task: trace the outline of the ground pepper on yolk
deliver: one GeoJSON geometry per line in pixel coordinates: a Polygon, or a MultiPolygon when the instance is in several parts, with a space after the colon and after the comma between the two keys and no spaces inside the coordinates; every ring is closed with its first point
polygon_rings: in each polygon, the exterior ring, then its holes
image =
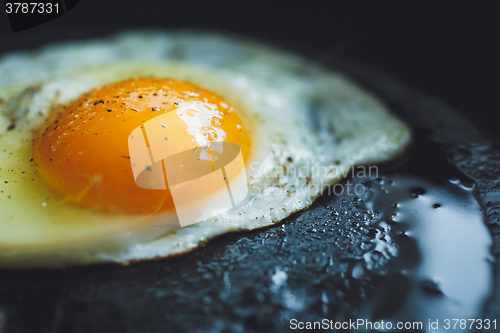
{"type": "Polygon", "coordinates": [[[218,109],[224,117],[212,122],[212,126],[218,127],[226,133],[225,141],[239,144],[245,162],[250,152],[250,137],[238,112],[225,100],[213,92],[189,82],[170,79],[154,78],[136,78],[95,88],[55,112],[53,117],[34,141],[34,159],[40,175],[44,182],[62,198],[82,207],[113,213],[150,214],[175,208],[169,190],[153,190],[140,188],[135,182],[131,168],[128,144],[128,136],[134,129],[158,115],[175,110],[179,102],[191,102],[200,101],[218,109]]]}

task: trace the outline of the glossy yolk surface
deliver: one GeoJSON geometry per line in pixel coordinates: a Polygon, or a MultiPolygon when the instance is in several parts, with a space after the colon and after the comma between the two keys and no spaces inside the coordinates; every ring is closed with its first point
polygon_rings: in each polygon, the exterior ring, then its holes
{"type": "Polygon", "coordinates": [[[136,184],[132,171],[129,153],[128,136],[136,128],[156,116],[175,110],[179,103],[200,101],[212,109],[216,108],[221,116],[212,120],[212,129],[225,131],[225,141],[238,144],[246,162],[250,149],[250,138],[238,113],[230,104],[219,96],[203,88],[188,82],[169,79],[151,78],[136,78],[96,88],[58,110],[55,116],[34,140],[34,158],[40,175],[48,186],[63,198],[79,206],[109,212],[136,214],[149,214],[174,208],[171,195],[168,189],[164,190],[143,189],[136,184]]]}

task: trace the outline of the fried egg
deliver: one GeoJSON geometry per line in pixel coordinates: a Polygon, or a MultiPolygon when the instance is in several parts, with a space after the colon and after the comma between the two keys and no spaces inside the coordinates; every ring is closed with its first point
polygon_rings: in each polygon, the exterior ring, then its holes
{"type": "MultiPolygon", "coordinates": [[[[308,59],[247,39],[211,33],[146,31],[123,34],[110,38],[52,45],[35,52],[16,52],[0,57],[0,244],[0,268],[54,268],[102,263],[124,264],[179,255],[197,248],[212,238],[225,233],[266,227],[281,221],[291,214],[309,207],[322,191],[343,178],[353,166],[387,162],[401,155],[412,139],[408,126],[389,112],[380,101],[344,76],[308,59]],[[151,120],[177,110],[187,103],[197,103],[210,110],[207,141],[235,143],[240,149],[244,165],[245,195],[229,209],[221,210],[216,200],[204,208],[210,217],[200,222],[181,227],[171,190],[139,187],[134,176],[134,163],[128,143],[134,129],[145,128],[151,120]]],[[[178,135],[174,134],[169,139],[175,150],[178,135]]],[[[227,191],[235,177],[230,177],[228,187],[212,191],[227,191]]],[[[213,157],[207,159],[208,165],[215,163],[213,157]]],[[[196,140],[196,134],[190,133],[191,142],[196,140]]],[[[193,195],[201,191],[194,187],[193,195]]]]}

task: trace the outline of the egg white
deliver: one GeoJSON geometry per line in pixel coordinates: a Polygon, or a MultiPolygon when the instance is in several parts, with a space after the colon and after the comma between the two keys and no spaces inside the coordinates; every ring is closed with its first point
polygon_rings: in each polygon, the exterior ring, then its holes
{"type": "Polygon", "coordinates": [[[391,114],[381,102],[340,74],[326,69],[319,64],[256,42],[225,35],[187,32],[149,32],[124,33],[114,38],[53,45],[36,52],[18,52],[4,55],[0,61],[0,190],[0,268],[62,267],[100,263],[126,263],[178,255],[195,249],[211,238],[229,232],[254,229],[271,225],[311,205],[325,187],[339,181],[352,166],[375,164],[391,160],[403,152],[412,138],[407,126],[391,114]],[[33,134],[57,105],[61,105],[98,86],[132,77],[149,75],[187,80],[206,87],[224,97],[241,111],[252,139],[252,151],[246,163],[250,195],[237,207],[221,215],[184,228],[174,227],[175,211],[153,216],[105,214],[76,207],[56,197],[36,173],[36,168],[31,160],[33,134]],[[301,167],[305,170],[321,170],[326,172],[299,174],[301,167]],[[15,129],[7,129],[15,122],[15,129]]]}

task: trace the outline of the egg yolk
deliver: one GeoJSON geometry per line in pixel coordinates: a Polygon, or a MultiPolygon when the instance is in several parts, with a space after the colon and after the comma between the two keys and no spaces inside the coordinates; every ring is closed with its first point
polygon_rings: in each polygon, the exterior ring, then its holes
{"type": "Polygon", "coordinates": [[[82,207],[113,213],[150,214],[175,208],[169,189],[157,190],[145,189],[138,186],[133,175],[128,144],[128,137],[133,130],[159,115],[175,110],[179,104],[187,102],[201,102],[212,110],[216,108],[220,117],[212,120],[211,125],[214,131],[221,130],[225,133],[224,141],[235,143],[240,147],[243,158],[246,162],[250,149],[250,137],[238,112],[228,102],[213,92],[189,82],[160,78],[136,78],[96,88],[87,93],[56,111],[54,117],[34,140],[34,159],[40,175],[46,184],[64,199],[82,207]]]}

